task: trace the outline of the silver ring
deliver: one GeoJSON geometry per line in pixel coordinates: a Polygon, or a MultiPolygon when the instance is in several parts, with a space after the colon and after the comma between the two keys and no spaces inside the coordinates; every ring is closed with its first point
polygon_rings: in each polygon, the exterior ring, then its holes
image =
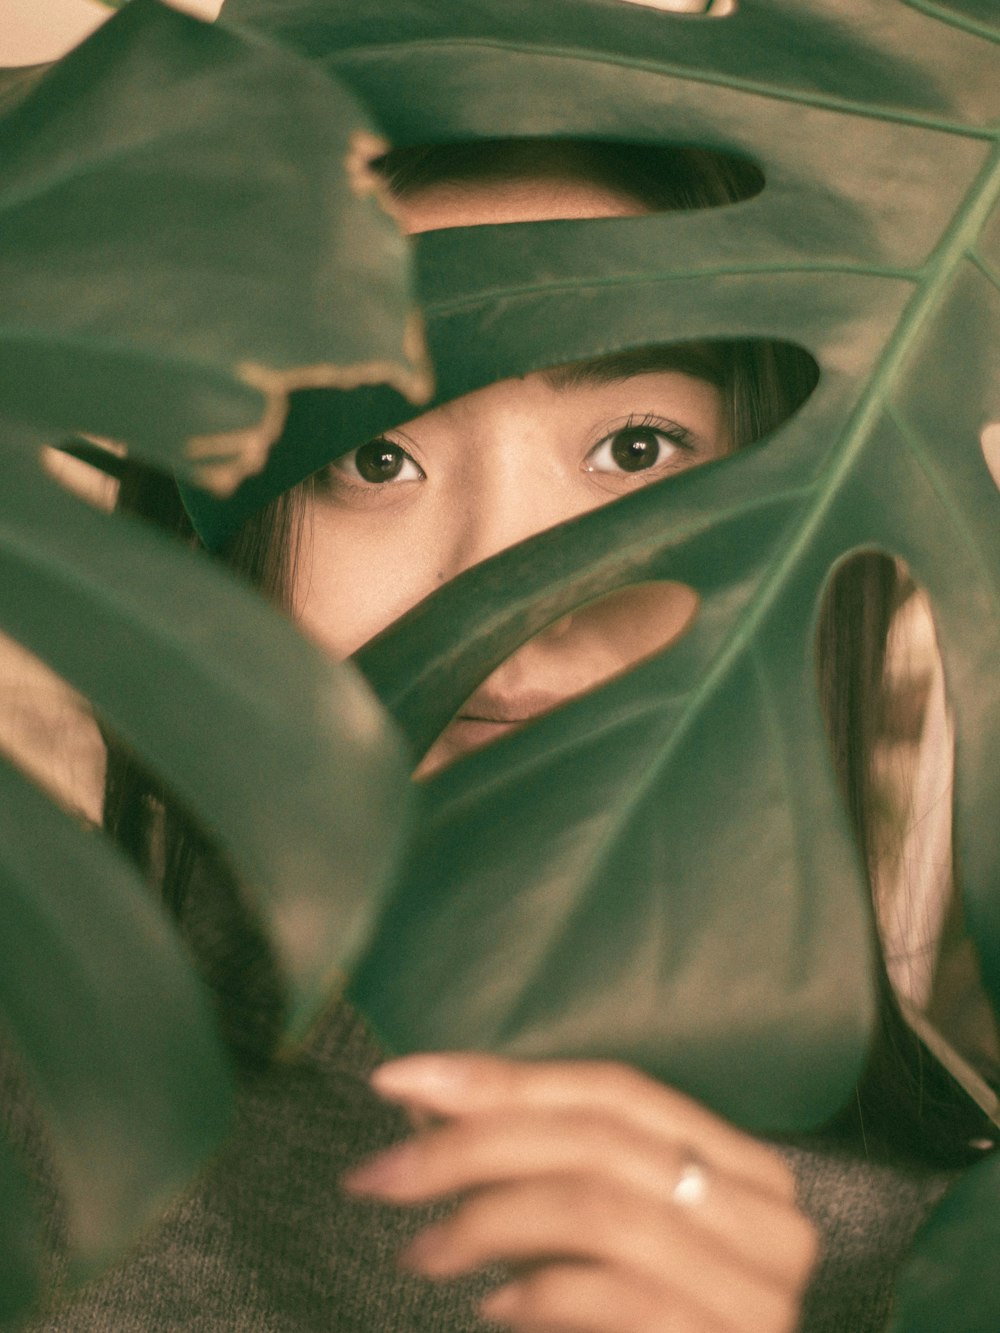
{"type": "Polygon", "coordinates": [[[708,1189],[708,1172],[705,1162],[693,1155],[689,1155],[683,1161],[670,1195],[673,1204],[683,1207],[694,1207],[702,1202],[708,1189]]]}

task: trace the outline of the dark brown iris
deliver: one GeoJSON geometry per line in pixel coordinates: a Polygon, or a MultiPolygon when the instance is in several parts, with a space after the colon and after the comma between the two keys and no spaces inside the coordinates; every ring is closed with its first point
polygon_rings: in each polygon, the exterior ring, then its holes
{"type": "Polygon", "coordinates": [[[627,427],[617,432],[612,438],[610,452],[616,464],[626,472],[635,472],[651,467],[659,461],[660,449],[658,434],[653,429],[646,427],[627,427]]]}
{"type": "Polygon", "coordinates": [[[355,463],[359,474],[368,482],[377,483],[390,481],[399,475],[406,458],[404,450],[397,445],[383,438],[375,438],[359,448],[355,456],[355,463]]]}

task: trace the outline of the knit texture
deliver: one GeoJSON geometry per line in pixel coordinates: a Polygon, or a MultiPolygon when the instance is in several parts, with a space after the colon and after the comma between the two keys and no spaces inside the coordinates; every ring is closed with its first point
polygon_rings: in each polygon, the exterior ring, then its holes
{"type": "MultiPolygon", "coordinates": [[[[482,1278],[436,1285],[401,1271],[395,1259],[406,1242],[437,1210],[403,1210],[350,1199],[337,1189],[342,1172],[407,1133],[403,1115],[373,1096],[366,1079],[381,1054],[363,1021],[346,1004],[335,1005],[318,1025],[307,1048],[295,1063],[269,1064],[258,1056],[274,1023],[275,981],[265,948],[255,946],[243,908],[216,890],[193,894],[185,928],[209,985],[219,999],[224,1029],[240,1053],[244,1069],[233,1130],[226,1146],[159,1223],[117,1264],[88,1287],[67,1297],[62,1289],[64,1227],[43,1131],[15,1062],[0,1059],[0,1107],[43,1201],[46,1223],[44,1261],[52,1303],[26,1325],[26,1333],[308,1333],[470,1333],[487,1328],[476,1319],[475,1303],[488,1284],[482,1278]]],[[[797,1174],[801,1204],[820,1226],[824,1250],[803,1311],[802,1333],[875,1333],[886,1325],[894,1274],[914,1231],[947,1186],[949,1175],[912,1162],[870,1162],[856,1145],[819,1141],[780,1148],[797,1174]]]]}
{"type": "MultiPolygon", "coordinates": [[[[330,1014],[304,1060],[251,1077],[242,1089],[229,1145],[155,1229],[103,1277],[26,1326],[33,1333],[230,1333],[234,1330],[274,1333],[474,1333],[485,1328],[475,1317],[475,1297],[484,1287],[479,1281],[435,1285],[404,1273],[395,1264],[397,1252],[430,1214],[349,1200],[336,1187],[341,1172],[406,1132],[402,1116],[373,1097],[364,1080],[379,1054],[363,1023],[344,1005],[330,1014]]],[[[798,1175],[802,1203],[824,1231],[824,1254],[806,1303],[802,1333],[868,1333],[885,1327],[892,1276],[913,1232],[946,1185],[948,1176],[910,1164],[872,1164],[843,1147],[782,1148],[798,1175]]],[[[58,1210],[38,1134],[8,1083],[8,1110],[16,1112],[18,1139],[28,1144],[34,1173],[51,1200],[48,1267],[56,1291],[61,1268],[58,1210]]]]}
{"type": "MultiPolygon", "coordinates": [[[[341,1172],[405,1133],[403,1116],[375,1099],[362,1076],[376,1060],[376,1049],[352,1013],[342,1008],[330,1020],[317,1056],[252,1077],[242,1088],[229,1145],[161,1221],[129,1254],[98,1280],[26,1326],[41,1333],[160,1333],[170,1330],[212,1333],[251,1330],[257,1333],[406,1330],[416,1333],[470,1333],[483,1327],[475,1318],[473,1296],[484,1287],[481,1281],[435,1285],[402,1272],[395,1263],[398,1252],[430,1214],[428,1209],[409,1211],[351,1200],[337,1189],[341,1172]]],[[[59,1290],[62,1265],[60,1227],[50,1228],[48,1266],[55,1291],[59,1290]]],[[[32,1148],[36,1178],[50,1176],[36,1167],[41,1154],[32,1148]]]]}

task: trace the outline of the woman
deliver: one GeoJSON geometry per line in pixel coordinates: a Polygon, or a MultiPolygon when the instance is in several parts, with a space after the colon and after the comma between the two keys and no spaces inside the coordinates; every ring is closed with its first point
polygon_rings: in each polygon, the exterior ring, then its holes
{"type": "MultiPolygon", "coordinates": [[[[374,1090],[415,1113],[425,1127],[416,1138],[346,1176],[349,1194],[396,1204],[428,1203],[461,1195],[458,1211],[411,1242],[403,1266],[438,1280],[503,1263],[506,1278],[481,1305],[482,1314],[513,1328],[773,1330],[796,1328],[818,1246],[816,1230],[803,1213],[787,1158],[818,1180],[816,1161],[832,1163],[817,1192],[842,1187],[863,1208],[848,1149],[784,1155],[741,1133],[690,1100],[620,1066],[563,1062],[528,1064],[461,1055],[410,1058],[378,1069],[374,1090]]],[[[636,488],[743,446],[778,424],[809,392],[816,372],[805,355],[767,343],[645,349],[499,382],[448,403],[341,456],[316,477],[271,502],[230,539],[222,555],[280,602],[336,657],[350,654],[441,583],[506,546],[636,488]]],[[[495,148],[394,154],[384,163],[406,230],[642,212],[653,205],[641,176],[622,174],[618,151],[503,144],[495,148]]],[[[486,680],[422,761],[424,777],[627,667],[682,634],[697,605],[691,588],[668,584],[585,609],[525,645],[486,680]]],[[[235,1044],[248,1056],[258,1055],[269,1016],[267,960],[236,945],[248,936],[226,882],[177,812],[167,807],[163,888],[202,952],[235,1044]]],[[[877,677],[892,577],[882,561],[869,561],[845,576],[831,602],[822,654],[839,688],[831,693],[829,723],[861,830],[865,808],[865,711],[856,705],[877,677]],[[862,600],[867,610],[861,643],[846,644],[838,628],[862,600]]],[[[907,1223],[889,1239],[887,1219],[848,1219],[852,1228],[874,1222],[865,1274],[834,1270],[810,1298],[804,1328],[878,1328],[897,1249],[943,1183],[938,1176],[887,1172],[876,1192],[898,1201],[907,1223]]],[[[322,1309],[338,1328],[466,1328],[466,1295],[398,1285],[378,1266],[346,1296],[335,1273],[316,1275],[314,1255],[307,1274],[315,1296],[296,1315],[306,1328],[322,1309]]],[[[175,1246],[187,1235],[244,1236],[233,1252],[259,1266],[249,1224],[219,1183],[252,1169],[248,1138],[272,1133],[287,1094],[267,1073],[253,1076],[243,1138],[204,1188],[196,1215],[175,1215],[166,1228],[175,1246]]],[[[357,1156],[400,1129],[356,1090],[357,1073],[376,1058],[369,1041],[341,1014],[326,1036],[325,1057],[340,1081],[339,1144],[327,1156],[357,1156]]],[[[108,825],[148,867],[156,861],[160,797],[121,754],[112,754],[107,803],[108,825]]],[[[160,1239],[105,1283],[105,1309],[130,1309],[131,1327],[169,1327],[169,1303],[142,1290],[168,1247],[160,1239]]],[[[336,1232],[367,1263],[408,1220],[349,1203],[336,1232]]],[[[677,155],[673,204],[694,183],[701,199],[738,194],[745,181],[697,155],[677,155]]],[[[877,1099],[889,1089],[894,1134],[904,1142],[896,1090],[909,1076],[905,1060],[893,1064],[891,1039],[873,1062],[865,1092],[868,1129],[877,1127],[877,1099]]],[[[175,492],[138,472],[126,481],[122,502],[183,531],[187,525],[175,492]]],[[[969,1132],[958,1100],[952,1121],[917,1123],[927,1157],[962,1155],[969,1132]]],[[[264,1292],[240,1309],[262,1327],[292,1307],[264,1292]]],[[[293,1229],[299,1247],[313,1240],[314,1215],[307,1206],[293,1229]]],[[[662,156],[650,174],[665,188],[662,156]]],[[[73,1328],[92,1327],[77,1306],[73,1328]]]]}
{"type": "MultiPolygon", "coordinates": [[[[429,1112],[457,1116],[450,1126],[352,1176],[352,1188],[407,1202],[472,1191],[458,1215],[412,1245],[404,1260],[425,1274],[449,1275],[501,1260],[536,1269],[487,1298],[482,1312],[513,1324],[632,1329],[664,1327],[792,1328],[797,1321],[797,1297],[814,1255],[813,1233],[795,1208],[793,1183],[781,1161],[690,1103],[625,1070],[566,1065],[459,1064],[431,1060],[384,1067],[374,1086],[429,1112]],[[692,1220],[683,1214],[688,1195],[699,1204],[692,1220]]],[[[722,392],[708,381],[673,367],[669,351],[659,372],[648,353],[633,374],[625,357],[502,382],[447,405],[332,464],[329,496],[312,498],[312,528],[299,613],[305,625],[336,653],[352,651],[447,577],[521,539],[638,486],[723,455],[732,446],[722,392]],[[357,569],[398,570],[406,551],[406,578],[368,588],[361,627],[351,622],[357,569]]],[[[622,609],[620,598],[596,604],[529,642],[488,678],[423,759],[424,774],[582,691],[682,631],[694,608],[689,588],[667,583],[650,604],[622,609]]],[[[446,181],[402,194],[399,207],[407,231],[560,217],[591,217],[641,211],[642,201],[537,155],[519,176],[446,181]]]]}

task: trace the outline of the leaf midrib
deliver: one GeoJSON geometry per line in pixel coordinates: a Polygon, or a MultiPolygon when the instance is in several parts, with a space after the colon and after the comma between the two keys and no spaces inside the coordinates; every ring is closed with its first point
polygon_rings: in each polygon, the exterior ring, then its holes
{"type": "MultiPolygon", "coordinates": [[[[808,512],[797,534],[790,523],[790,539],[770,575],[765,577],[713,663],[679,712],[669,739],[644,772],[637,773],[626,800],[618,807],[618,817],[610,821],[608,831],[593,848],[590,883],[611,853],[624,825],[671,759],[713,693],[719,687],[738,657],[753,646],[754,632],[766,618],[839,493],[840,483],[867,441],[877,415],[888,408],[888,389],[911,346],[911,333],[945,295],[950,278],[961,260],[971,251],[1000,191],[1000,145],[998,143],[970,193],[923,268],[925,279],[904,312],[840,439],[844,447],[835,451],[826,472],[820,472],[812,488],[819,498],[815,508],[808,512]]],[[[928,475],[922,456],[917,459],[937,494],[936,478],[928,475]]]]}
{"type": "MultiPolygon", "coordinates": [[[[712,527],[733,518],[741,518],[763,509],[787,507],[787,503],[801,497],[806,497],[815,489],[816,481],[815,477],[806,482],[749,498],[744,497],[738,502],[713,511],[709,521],[701,515],[678,534],[678,542],[689,540],[712,527]]],[[[415,675],[408,676],[400,689],[394,692],[379,690],[379,696],[391,713],[399,706],[400,701],[420,694],[422,685],[428,676],[433,677],[440,669],[440,663],[452,656],[450,647],[446,644],[440,653],[426,659],[424,667],[415,675]]],[[[513,608],[509,602],[488,616],[477,620],[476,640],[503,632],[510,623],[513,608]]],[[[531,607],[538,599],[538,594],[529,591],[514,607],[531,607]]],[[[525,539],[515,547],[510,548],[491,559],[501,559],[534,541],[535,537],[525,539]]],[[[634,560],[632,567],[648,564],[648,558],[634,560]]],[[[574,583],[577,577],[576,573],[566,577],[565,583],[574,583]]],[[[568,611],[560,610],[553,615],[553,622],[568,611]]],[[[626,578],[618,586],[632,586],[626,578]]],[[[591,515],[583,514],[577,518],[585,521],[591,515]]],[[[563,706],[570,706],[576,700],[567,700],[563,706]]],[[[651,580],[643,578],[631,582],[638,583],[651,580]]],[[[478,566],[466,572],[470,577],[478,566]]]]}

